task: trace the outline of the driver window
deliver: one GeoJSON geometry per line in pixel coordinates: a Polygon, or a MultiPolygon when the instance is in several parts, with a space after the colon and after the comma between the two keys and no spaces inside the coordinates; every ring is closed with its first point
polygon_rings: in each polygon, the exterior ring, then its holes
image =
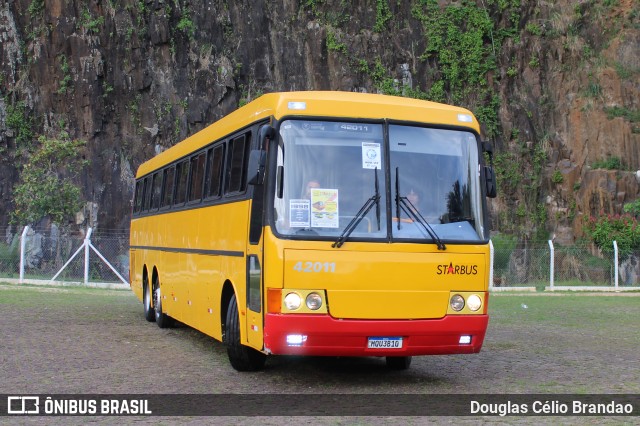
{"type": "MultiPolygon", "coordinates": [[[[384,197],[384,176],[382,172],[381,141],[382,125],[347,125],[331,122],[298,122],[292,121],[284,123],[280,129],[284,146],[278,149],[278,163],[281,169],[278,176],[281,181],[282,198],[277,193],[274,205],[277,228],[279,232],[294,234],[306,229],[314,231],[316,235],[339,235],[342,231],[375,192],[375,172],[370,166],[377,167],[380,194],[384,197]]],[[[375,207],[361,222],[371,223],[375,215],[375,207]]],[[[381,201],[381,213],[384,217],[384,201],[381,201]]]]}

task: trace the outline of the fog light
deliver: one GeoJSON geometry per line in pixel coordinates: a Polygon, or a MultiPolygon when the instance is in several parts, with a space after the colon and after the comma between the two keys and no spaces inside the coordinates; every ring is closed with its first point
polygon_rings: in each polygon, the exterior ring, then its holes
{"type": "Polygon", "coordinates": [[[459,344],[463,345],[467,345],[471,343],[471,336],[469,335],[461,335],[459,339],[459,344]]]}
{"type": "Polygon", "coordinates": [[[296,293],[291,293],[287,294],[284,299],[284,303],[286,308],[289,310],[296,310],[300,307],[301,303],[301,297],[296,293]]]}
{"type": "Polygon", "coordinates": [[[469,296],[467,300],[467,305],[470,310],[475,312],[479,310],[482,304],[482,302],[481,298],[477,295],[473,294],[473,295],[469,296]]]}
{"type": "Polygon", "coordinates": [[[450,304],[451,308],[455,311],[460,311],[463,309],[465,304],[464,299],[461,295],[457,294],[453,296],[452,296],[450,300],[450,304]]]}
{"type": "Polygon", "coordinates": [[[322,299],[320,295],[316,293],[311,293],[307,295],[306,299],[306,303],[307,307],[311,310],[315,310],[319,309],[322,305],[322,299]]]}
{"type": "Polygon", "coordinates": [[[287,344],[290,346],[301,346],[307,340],[307,336],[305,335],[300,335],[297,334],[293,335],[287,335],[286,338],[287,344]]]}

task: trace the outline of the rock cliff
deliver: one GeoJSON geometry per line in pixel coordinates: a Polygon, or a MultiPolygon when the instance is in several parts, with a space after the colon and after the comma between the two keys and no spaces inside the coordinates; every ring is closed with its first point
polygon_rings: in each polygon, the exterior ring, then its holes
{"type": "Polygon", "coordinates": [[[485,0],[472,1],[304,0],[246,1],[210,0],[0,0],[0,227],[8,223],[13,191],[33,139],[62,131],[88,142],[84,155],[92,161],[80,183],[89,209],[80,219],[92,218],[101,229],[127,229],[130,213],[134,172],[140,163],[264,92],[321,89],[391,93],[453,103],[473,109],[483,123],[484,136],[496,142],[500,197],[491,203],[495,229],[540,236],[550,232],[568,241],[581,234],[581,216],[617,212],[640,195],[636,172],[640,167],[639,73],[640,7],[638,0],[574,1],[485,0]],[[601,168],[615,159],[615,169],[601,168]]]}

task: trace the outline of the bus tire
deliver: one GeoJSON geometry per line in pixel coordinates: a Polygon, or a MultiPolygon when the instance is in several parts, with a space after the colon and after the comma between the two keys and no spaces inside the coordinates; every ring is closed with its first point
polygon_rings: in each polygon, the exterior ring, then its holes
{"type": "Polygon", "coordinates": [[[154,305],[155,321],[157,325],[161,328],[168,328],[173,325],[173,321],[171,317],[170,317],[162,311],[162,301],[160,285],[158,281],[156,280],[153,287],[154,305]]]}
{"type": "Polygon", "coordinates": [[[386,356],[386,364],[389,369],[394,370],[404,370],[408,369],[410,365],[412,360],[412,356],[386,356]]]}
{"type": "Polygon", "coordinates": [[[225,325],[225,342],[230,363],[235,370],[240,371],[257,371],[263,369],[266,359],[266,355],[250,347],[241,344],[240,339],[240,325],[238,307],[235,294],[231,297],[228,308],[225,325]]]}
{"type": "Polygon", "coordinates": [[[148,277],[145,275],[143,279],[143,299],[144,315],[146,320],[150,322],[155,322],[155,309],[151,305],[151,292],[149,288],[148,277]]]}

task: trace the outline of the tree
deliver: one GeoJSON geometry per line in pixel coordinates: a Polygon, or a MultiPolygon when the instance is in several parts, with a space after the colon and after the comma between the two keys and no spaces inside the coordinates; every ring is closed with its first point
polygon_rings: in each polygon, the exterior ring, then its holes
{"type": "Polygon", "coordinates": [[[48,216],[55,224],[64,225],[65,221],[72,217],[82,206],[80,187],[74,183],[82,170],[89,163],[82,155],[86,141],[72,140],[66,132],[61,132],[57,138],[47,138],[42,135],[39,139],[39,145],[34,151],[30,153],[28,161],[20,173],[19,182],[14,189],[14,199],[15,209],[12,215],[12,222],[19,224],[34,223],[48,216]]]}

